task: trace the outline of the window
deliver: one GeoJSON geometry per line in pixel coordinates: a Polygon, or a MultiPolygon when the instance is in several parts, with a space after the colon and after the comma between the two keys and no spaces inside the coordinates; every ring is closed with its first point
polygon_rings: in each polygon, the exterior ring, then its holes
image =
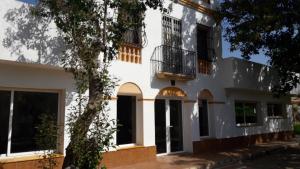
{"type": "Polygon", "coordinates": [[[40,119],[41,115],[45,114],[50,115],[57,120],[58,110],[58,93],[37,92],[25,91],[0,91],[0,103],[1,101],[0,110],[0,132],[1,130],[0,137],[0,154],[4,154],[8,155],[12,153],[28,152],[41,150],[36,144],[35,138],[36,134],[36,128],[40,123],[40,119]],[[10,121],[12,122],[10,126],[10,121]],[[10,111],[10,107],[12,108],[10,111]]]}
{"type": "Polygon", "coordinates": [[[141,28],[140,28],[136,27],[138,28],[133,28],[125,32],[123,36],[124,40],[124,42],[135,46],[141,46],[142,42],[141,33],[141,28]]]}
{"type": "Polygon", "coordinates": [[[0,91],[0,128],[0,154],[2,154],[6,153],[7,149],[8,137],[9,121],[10,107],[10,102],[11,92],[7,91],[0,91]]]}
{"type": "Polygon", "coordinates": [[[211,72],[212,66],[212,62],[214,55],[213,45],[212,30],[211,28],[203,25],[197,25],[197,50],[198,68],[198,72],[204,74],[210,74],[211,72]]]}
{"type": "Polygon", "coordinates": [[[282,104],[270,103],[268,103],[267,106],[267,113],[268,117],[282,117],[284,116],[283,112],[284,114],[283,106],[282,104]]]}
{"type": "MultiPolygon", "coordinates": [[[[130,28],[125,31],[122,36],[123,43],[124,44],[120,45],[118,59],[119,60],[126,62],[134,63],[137,64],[141,64],[142,62],[141,52],[143,42],[142,41],[142,35],[143,33],[141,24],[142,20],[142,14],[132,14],[128,13],[125,8],[121,8],[119,12],[118,19],[121,23],[122,22],[126,23],[130,25],[130,28]]],[[[124,1],[124,3],[135,3],[135,0],[133,1],[124,1]]]]}
{"type": "Polygon", "coordinates": [[[205,2],[209,4],[210,4],[210,0],[202,0],[205,2]]]}
{"type": "Polygon", "coordinates": [[[163,34],[162,33],[163,39],[163,45],[164,45],[177,48],[181,48],[182,42],[182,35],[181,30],[182,32],[181,24],[181,20],[176,19],[168,16],[163,16],[162,20],[163,34]]]}
{"type": "Polygon", "coordinates": [[[131,144],[136,142],[136,97],[134,96],[122,96],[118,95],[117,104],[117,124],[118,122],[117,131],[117,145],[127,144],[131,144]]]}
{"type": "Polygon", "coordinates": [[[239,102],[235,102],[235,108],[236,124],[239,126],[245,126],[258,123],[257,122],[257,112],[256,107],[257,107],[256,103],[245,102],[241,102],[237,101],[239,102]]]}
{"type": "Polygon", "coordinates": [[[134,24],[132,27],[123,34],[124,42],[127,44],[133,45],[134,46],[141,47],[142,43],[142,31],[141,24],[137,24],[140,22],[140,17],[136,16],[131,16],[127,14],[124,14],[124,12],[122,12],[122,17],[124,17],[126,21],[131,23],[134,24]]]}
{"type": "Polygon", "coordinates": [[[182,43],[181,24],[181,20],[176,19],[168,16],[163,16],[162,21],[162,25],[163,29],[162,34],[162,41],[163,45],[162,52],[163,58],[162,56],[163,62],[163,66],[162,68],[164,72],[170,72],[178,74],[181,73],[183,65],[183,60],[182,43]]]}
{"type": "MultiPolygon", "coordinates": [[[[125,31],[123,35],[123,39],[125,44],[129,44],[135,46],[141,47],[142,43],[142,37],[141,39],[142,31],[142,27],[141,21],[142,23],[141,17],[142,19],[142,14],[139,14],[135,13],[134,15],[126,10],[126,8],[119,10],[119,21],[124,22],[130,26],[129,30],[125,31]]],[[[130,3],[135,3],[135,0],[133,1],[124,1],[124,3],[127,3],[132,4],[130,3]]]]}
{"type": "Polygon", "coordinates": [[[200,99],[198,100],[199,114],[199,128],[200,136],[209,136],[209,126],[208,109],[208,104],[207,100],[200,99]]]}

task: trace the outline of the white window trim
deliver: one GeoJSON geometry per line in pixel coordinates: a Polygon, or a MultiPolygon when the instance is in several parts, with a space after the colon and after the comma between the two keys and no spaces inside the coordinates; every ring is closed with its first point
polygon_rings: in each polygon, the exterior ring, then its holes
{"type": "Polygon", "coordinates": [[[128,143],[130,144],[125,144],[117,145],[116,149],[119,150],[119,149],[123,149],[130,148],[138,146],[136,143],[128,143]]]}
{"type": "MultiPolygon", "coordinates": [[[[6,154],[2,154],[0,155],[1,159],[8,159],[27,156],[39,155],[37,156],[43,155],[45,151],[49,151],[47,150],[41,150],[37,151],[33,151],[23,152],[14,153],[10,153],[10,154],[8,157],[6,154]]],[[[54,152],[54,150],[50,150],[49,152],[54,152]]]]}
{"type": "Polygon", "coordinates": [[[8,133],[7,148],[6,156],[10,156],[11,152],[11,145],[12,129],[12,124],[13,114],[13,110],[14,102],[13,104],[14,98],[14,92],[16,91],[12,90],[11,89],[10,104],[10,109],[9,120],[8,133]]]}
{"type": "MultiPolygon", "coordinates": [[[[51,93],[55,93],[58,94],[57,121],[59,128],[59,133],[60,131],[61,125],[60,127],[61,122],[65,119],[60,116],[64,115],[64,109],[61,108],[64,104],[62,97],[63,95],[63,91],[65,90],[45,89],[34,89],[9,87],[0,87],[0,90],[5,91],[9,91],[11,92],[10,101],[9,123],[8,130],[7,150],[8,151],[4,154],[0,154],[0,158],[3,159],[18,157],[37,155],[41,155],[43,154],[45,150],[34,151],[11,153],[11,145],[12,129],[13,109],[14,94],[16,91],[29,92],[51,93]]],[[[62,131],[57,139],[57,143],[63,141],[64,135],[62,131]]],[[[61,152],[59,151],[63,150],[63,144],[58,144],[60,145],[57,145],[56,149],[60,154],[61,152]]],[[[55,151],[53,150],[52,150],[50,151],[55,151]]]]}
{"type": "Polygon", "coordinates": [[[258,123],[239,123],[235,125],[238,127],[246,127],[259,126],[258,123]]]}

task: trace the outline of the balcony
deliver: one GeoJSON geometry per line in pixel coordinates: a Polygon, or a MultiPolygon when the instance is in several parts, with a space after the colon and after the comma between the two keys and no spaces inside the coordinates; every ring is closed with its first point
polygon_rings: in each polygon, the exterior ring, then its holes
{"type": "Polygon", "coordinates": [[[183,81],[192,80],[196,78],[196,52],[185,50],[182,49],[164,45],[163,45],[156,47],[152,55],[151,60],[152,69],[153,73],[158,77],[156,78],[164,79],[179,80],[183,81]]]}
{"type": "Polygon", "coordinates": [[[119,51],[118,60],[125,61],[123,62],[128,62],[137,64],[141,64],[142,60],[141,54],[142,46],[141,30],[139,29],[133,29],[126,31],[123,35],[123,39],[124,43],[120,46],[119,51]]]}
{"type": "Polygon", "coordinates": [[[202,51],[197,53],[198,57],[197,55],[198,61],[198,72],[202,74],[210,75],[212,72],[212,64],[215,60],[215,50],[211,48],[207,48],[209,49],[202,50],[202,51]]]}

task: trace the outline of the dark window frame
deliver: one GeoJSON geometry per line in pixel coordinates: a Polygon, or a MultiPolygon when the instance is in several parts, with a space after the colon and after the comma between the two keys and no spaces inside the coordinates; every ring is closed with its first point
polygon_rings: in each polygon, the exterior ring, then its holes
{"type": "Polygon", "coordinates": [[[237,100],[239,101],[235,101],[234,105],[235,113],[235,118],[236,126],[241,127],[245,127],[249,126],[258,125],[259,123],[258,107],[258,103],[257,102],[249,101],[241,101],[237,100]],[[250,115],[249,116],[249,112],[247,112],[247,108],[251,107],[250,108],[254,107],[255,121],[256,122],[249,122],[249,117],[252,121],[251,117],[254,117],[250,115]],[[242,105],[241,110],[243,111],[239,113],[242,113],[243,117],[242,122],[239,122],[238,115],[237,117],[238,112],[238,108],[237,106],[238,104],[242,105]]]}
{"type": "Polygon", "coordinates": [[[196,43],[197,49],[196,47],[197,55],[197,59],[200,60],[205,60],[211,62],[212,62],[214,58],[213,54],[214,56],[213,50],[214,52],[213,39],[213,28],[208,26],[204,25],[198,23],[196,29],[196,43]],[[200,50],[199,40],[201,36],[202,39],[203,33],[204,31],[206,39],[205,37],[206,44],[204,48],[206,49],[201,49],[200,50]],[[201,56],[203,55],[200,53],[204,53],[205,56],[201,56]],[[201,31],[201,35],[200,33],[201,31]],[[204,50],[204,52],[202,51],[204,50]]]}
{"type": "MultiPolygon", "coordinates": [[[[128,45],[140,48],[142,48],[143,42],[142,35],[143,37],[143,30],[142,23],[138,24],[136,25],[138,26],[133,26],[123,33],[123,43],[124,45],[128,45]]],[[[121,9],[119,9],[119,19],[126,22],[130,21],[131,23],[140,22],[142,21],[139,19],[136,19],[136,17],[140,17],[140,18],[144,15],[142,13],[132,16],[125,11],[121,9]]]]}
{"type": "Polygon", "coordinates": [[[117,125],[116,142],[118,146],[126,145],[131,144],[136,144],[137,142],[137,104],[138,104],[137,100],[137,96],[127,95],[118,95],[117,104],[117,125]],[[121,104],[121,99],[125,102],[132,104],[128,107],[129,105],[124,105],[124,103],[121,104]],[[128,113],[132,116],[124,116],[124,113],[128,113]],[[130,138],[126,137],[126,135],[130,136],[130,138]],[[126,98],[132,100],[126,100],[126,98]],[[128,109],[126,111],[126,107],[125,109],[126,106],[128,109]],[[125,110],[125,112],[120,112],[123,111],[125,110]],[[128,111],[132,111],[130,112],[126,112],[128,111]],[[125,106],[125,107],[121,107],[124,106],[125,106]],[[123,114],[118,114],[121,113],[123,114]]]}
{"type": "Polygon", "coordinates": [[[214,42],[213,31],[213,27],[211,27],[197,23],[196,30],[196,49],[197,57],[198,73],[203,74],[207,74],[207,75],[211,74],[212,70],[212,62],[214,62],[215,58],[214,42]]]}
{"type": "Polygon", "coordinates": [[[284,109],[284,107],[285,105],[281,103],[267,103],[267,117],[270,118],[285,118],[286,114],[286,113],[284,109]],[[276,111],[274,110],[279,108],[280,109],[279,112],[275,112],[278,111],[277,109],[276,111]]]}
{"type": "Polygon", "coordinates": [[[199,128],[199,136],[202,137],[208,137],[210,136],[210,132],[209,109],[208,100],[206,99],[198,99],[198,110],[199,116],[198,114],[199,128]],[[201,113],[200,115],[200,111],[206,111],[201,113]],[[200,109],[201,107],[202,109],[202,110],[200,109]],[[200,117],[201,115],[202,117],[202,118],[200,117]],[[204,118],[206,119],[201,119],[204,118]]]}

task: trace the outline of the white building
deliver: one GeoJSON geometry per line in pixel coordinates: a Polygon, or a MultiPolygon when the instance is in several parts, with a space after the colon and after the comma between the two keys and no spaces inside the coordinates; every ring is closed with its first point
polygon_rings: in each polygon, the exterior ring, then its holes
{"type": "MultiPolygon", "coordinates": [[[[169,14],[162,14],[158,11],[150,10],[146,11],[145,28],[146,36],[141,47],[140,38],[135,39],[134,33],[129,34],[129,43],[124,45],[120,50],[118,60],[114,61],[110,69],[112,74],[121,79],[110,102],[110,112],[111,117],[119,120],[123,125],[115,136],[115,142],[119,148],[106,153],[104,160],[108,167],[155,159],[157,154],[168,154],[178,152],[185,152],[198,153],[218,150],[230,147],[253,144],[270,140],[289,138],[292,134],[292,116],[290,108],[290,97],[273,98],[270,89],[276,80],[269,68],[263,65],[235,58],[222,58],[221,30],[212,17],[212,13],[217,5],[214,0],[179,0],[175,2],[166,0],[165,5],[173,9],[169,14]]],[[[30,46],[26,47],[22,46],[30,39],[29,34],[33,33],[41,35],[37,30],[33,29],[36,25],[32,24],[28,27],[22,23],[17,26],[9,21],[11,14],[9,9],[21,7],[22,2],[11,0],[2,0],[0,9],[0,39],[12,40],[12,44],[1,43],[0,50],[0,169],[20,168],[36,166],[38,150],[34,142],[34,126],[38,121],[38,114],[43,111],[57,115],[58,124],[64,126],[74,96],[76,92],[72,76],[58,66],[59,56],[59,50],[48,51],[39,46],[34,49],[30,46]],[[24,33],[13,36],[8,33],[8,29],[14,30],[19,29],[24,33]]],[[[56,147],[62,155],[58,160],[63,160],[63,153],[68,144],[68,133],[65,131],[58,141],[60,146],[56,147]]],[[[46,39],[56,31],[52,29],[43,33],[41,41],[44,45],[52,45],[59,49],[59,44],[54,43],[55,39],[46,39]]]]}

